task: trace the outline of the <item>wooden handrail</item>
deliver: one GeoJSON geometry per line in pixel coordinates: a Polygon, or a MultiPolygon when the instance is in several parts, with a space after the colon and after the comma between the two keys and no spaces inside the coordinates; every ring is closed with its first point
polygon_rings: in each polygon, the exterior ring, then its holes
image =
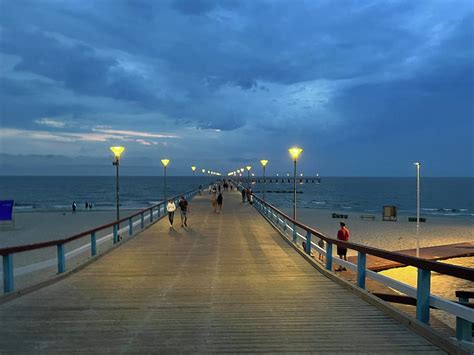
{"type": "Polygon", "coordinates": [[[474,270],[470,268],[442,263],[437,262],[403,254],[384,250],[355,243],[351,242],[343,241],[325,236],[320,232],[315,229],[295,220],[280,210],[253,194],[254,198],[269,208],[276,212],[291,223],[325,241],[329,243],[335,244],[345,248],[356,250],[363,253],[379,257],[385,259],[398,262],[402,264],[411,266],[467,280],[474,281],[474,270]]]}
{"type": "MultiPolygon", "coordinates": [[[[74,235],[66,238],[48,241],[39,243],[29,244],[17,246],[12,247],[0,248],[0,255],[5,255],[39,249],[58,245],[67,243],[81,238],[90,234],[113,226],[121,223],[153,209],[166,203],[166,200],[155,205],[141,210],[131,215],[125,217],[117,221],[114,221],[74,235]]],[[[191,190],[181,194],[180,194],[168,199],[175,199],[183,195],[196,191],[199,188],[195,188],[191,190]]]]}

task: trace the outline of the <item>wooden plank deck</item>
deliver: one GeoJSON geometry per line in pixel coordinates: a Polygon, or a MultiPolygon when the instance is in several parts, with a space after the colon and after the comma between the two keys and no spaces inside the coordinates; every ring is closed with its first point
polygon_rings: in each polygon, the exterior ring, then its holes
{"type": "Polygon", "coordinates": [[[224,214],[212,214],[208,194],[192,200],[189,228],[170,230],[166,220],[162,220],[135,238],[78,272],[56,283],[0,305],[0,353],[103,352],[306,352],[407,353],[416,352],[437,353],[439,349],[317,271],[292,249],[252,207],[241,203],[238,193],[225,193],[224,214]]]}
{"type": "MultiPolygon", "coordinates": [[[[474,256],[474,243],[470,242],[464,242],[453,244],[436,246],[420,248],[420,257],[429,260],[443,260],[458,257],[474,256]]],[[[405,265],[392,261],[369,255],[367,255],[367,259],[366,261],[367,269],[377,272],[397,267],[403,266],[405,265]]],[[[416,249],[408,249],[397,251],[397,252],[402,254],[414,256],[416,255],[416,249]]],[[[357,264],[357,256],[351,256],[347,259],[353,263],[357,264]]]]}

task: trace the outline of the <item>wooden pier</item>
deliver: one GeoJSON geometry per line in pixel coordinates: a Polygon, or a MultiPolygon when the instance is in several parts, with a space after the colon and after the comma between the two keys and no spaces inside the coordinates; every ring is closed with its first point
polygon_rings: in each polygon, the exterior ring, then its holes
{"type": "Polygon", "coordinates": [[[242,202],[238,193],[224,193],[224,211],[221,215],[212,212],[208,194],[191,200],[188,228],[181,228],[178,214],[174,230],[169,228],[167,219],[162,220],[81,270],[55,283],[4,303],[0,305],[0,353],[53,353],[88,352],[92,353],[157,352],[310,352],[333,353],[345,352],[362,353],[441,353],[440,349],[364,300],[316,270],[289,245],[262,217],[254,208],[242,202]]]}

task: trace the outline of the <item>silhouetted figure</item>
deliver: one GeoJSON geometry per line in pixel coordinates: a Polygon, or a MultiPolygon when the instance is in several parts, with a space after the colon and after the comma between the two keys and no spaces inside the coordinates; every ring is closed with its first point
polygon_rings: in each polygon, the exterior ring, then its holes
{"type": "Polygon", "coordinates": [[[72,206],[72,212],[75,213],[76,213],[76,211],[77,205],[75,201],[73,201],[72,206]]]}

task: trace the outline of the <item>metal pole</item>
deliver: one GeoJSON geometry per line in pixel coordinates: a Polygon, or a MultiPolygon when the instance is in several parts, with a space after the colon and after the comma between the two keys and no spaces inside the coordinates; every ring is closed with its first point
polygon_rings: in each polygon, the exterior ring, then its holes
{"type": "Polygon", "coordinates": [[[419,230],[420,210],[420,164],[417,164],[417,213],[416,232],[416,256],[419,257],[419,249],[420,245],[419,240],[419,230]]]}
{"type": "Polygon", "coordinates": [[[195,173],[193,170],[193,191],[195,188],[195,173]]]}
{"type": "Polygon", "coordinates": [[[164,168],[164,201],[166,204],[167,198],[167,188],[166,184],[167,174],[167,170],[165,165],[164,168]]]}
{"type": "Polygon", "coordinates": [[[250,170],[248,170],[248,186],[249,190],[251,186],[250,179],[250,170]]]}
{"type": "Polygon", "coordinates": [[[265,166],[263,166],[263,199],[265,202],[265,193],[266,187],[265,172],[265,166]]]}
{"type": "Polygon", "coordinates": [[[297,162],[295,158],[294,160],[294,187],[293,210],[293,219],[296,220],[296,166],[297,162]]]}
{"type": "Polygon", "coordinates": [[[119,160],[117,157],[116,162],[116,202],[116,214],[117,222],[120,218],[119,205],[120,204],[119,201],[119,160]]]}

